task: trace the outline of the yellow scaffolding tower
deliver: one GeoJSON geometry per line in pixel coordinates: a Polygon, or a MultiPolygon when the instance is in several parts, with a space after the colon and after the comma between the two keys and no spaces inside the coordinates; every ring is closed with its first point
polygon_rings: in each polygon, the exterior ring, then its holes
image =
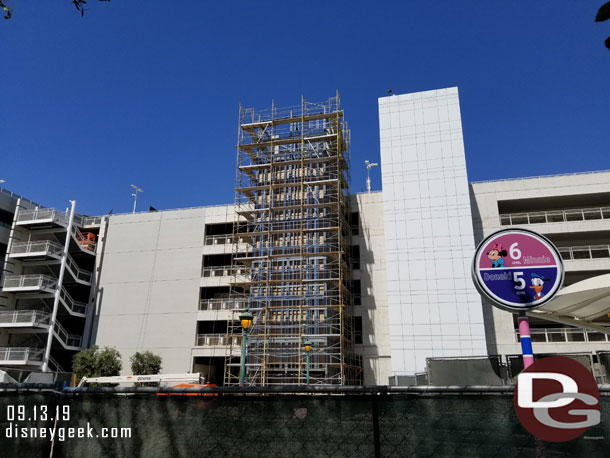
{"type": "MultiPolygon", "coordinates": [[[[232,295],[244,298],[255,318],[247,337],[246,385],[293,385],[305,383],[306,366],[303,342],[308,339],[312,344],[310,363],[310,384],[361,384],[361,360],[354,352],[350,293],[351,269],[349,250],[351,233],[348,222],[349,136],[338,94],[324,103],[311,103],[302,98],[300,106],[279,109],[273,104],[271,109],[262,111],[240,107],[237,154],[236,215],[234,226],[234,262],[248,266],[250,274],[247,278],[233,278],[232,295]]],[[[230,348],[226,357],[225,385],[236,385],[239,381],[239,348],[230,348]]],[[[245,309],[236,309],[228,331],[232,342],[240,343],[241,330],[237,316],[245,309]]]]}

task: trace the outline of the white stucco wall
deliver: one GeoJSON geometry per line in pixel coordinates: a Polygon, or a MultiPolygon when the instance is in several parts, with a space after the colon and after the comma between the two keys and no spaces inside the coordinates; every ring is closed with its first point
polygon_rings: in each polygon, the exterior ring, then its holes
{"type": "Polygon", "coordinates": [[[486,355],[486,349],[481,300],[470,280],[470,262],[475,248],[457,87],[432,91],[379,98],[380,137],[387,275],[387,289],[392,369],[393,375],[409,375],[425,370],[427,357],[486,355]]]}
{"type": "Polygon", "coordinates": [[[97,300],[92,343],[102,346],[112,346],[118,349],[123,359],[123,374],[131,374],[129,357],[137,351],[149,350],[163,357],[163,373],[187,372],[192,370],[191,350],[195,344],[198,312],[205,224],[233,221],[233,206],[216,206],[170,211],[111,216],[102,249],[100,287],[97,300]]]}

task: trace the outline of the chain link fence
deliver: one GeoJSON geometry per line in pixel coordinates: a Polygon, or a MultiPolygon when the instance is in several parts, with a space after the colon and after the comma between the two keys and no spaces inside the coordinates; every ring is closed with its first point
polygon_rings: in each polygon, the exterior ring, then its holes
{"type": "Polygon", "coordinates": [[[20,457],[67,457],[82,458],[123,457],[127,458],[184,457],[282,457],[559,457],[607,457],[610,446],[610,397],[602,396],[601,409],[602,423],[589,429],[584,436],[566,443],[544,443],[537,441],[521,427],[514,413],[511,387],[476,393],[454,388],[416,393],[391,393],[383,389],[351,394],[327,393],[233,393],[220,390],[201,396],[171,395],[162,396],[152,393],[116,393],[0,392],[0,454],[1,458],[20,457]],[[26,428],[29,437],[33,427],[57,428],[55,439],[21,437],[21,428],[26,428]],[[11,406],[23,406],[24,421],[10,420],[11,406]],[[81,428],[93,437],[68,437],[68,428],[81,428]],[[53,421],[40,419],[41,406],[45,406],[48,413],[59,413],[53,421]],[[129,430],[130,437],[102,437],[102,428],[107,428],[107,434],[119,436],[129,430]],[[59,434],[59,428],[64,428],[63,441],[59,434]],[[32,418],[36,410],[38,414],[36,421],[32,418]]]}

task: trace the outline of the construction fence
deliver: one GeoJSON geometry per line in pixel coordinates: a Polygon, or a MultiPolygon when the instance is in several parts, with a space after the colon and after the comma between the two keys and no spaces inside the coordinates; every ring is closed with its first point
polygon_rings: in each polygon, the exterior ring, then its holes
{"type": "Polygon", "coordinates": [[[549,457],[607,457],[610,449],[610,398],[607,391],[602,390],[601,411],[602,422],[577,439],[564,443],[545,443],[536,440],[521,427],[514,413],[511,387],[491,387],[479,390],[455,388],[391,393],[387,389],[363,388],[348,394],[323,390],[269,394],[261,391],[227,392],[220,389],[205,396],[158,395],[154,393],[117,393],[0,392],[0,454],[3,458],[18,457],[123,457],[127,458],[182,457],[300,457],[549,457]],[[51,428],[58,428],[54,440],[47,438],[22,438],[20,428],[44,427],[51,428]],[[68,428],[81,428],[93,437],[68,438],[68,428]],[[42,405],[54,415],[54,422],[41,420],[42,405]],[[115,437],[100,437],[103,428],[114,432],[115,437]],[[24,421],[17,421],[17,406],[22,406],[24,421]],[[59,428],[64,428],[63,441],[59,433],[59,428]]]}

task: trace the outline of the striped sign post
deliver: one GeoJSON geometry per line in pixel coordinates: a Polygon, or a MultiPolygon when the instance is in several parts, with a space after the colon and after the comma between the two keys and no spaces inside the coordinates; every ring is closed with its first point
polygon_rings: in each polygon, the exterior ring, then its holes
{"type": "Polygon", "coordinates": [[[534,358],[530,332],[529,321],[527,316],[524,312],[520,312],[518,319],[518,325],[521,344],[523,359],[524,370],[534,363],[534,358]]]}
{"type": "Polygon", "coordinates": [[[534,362],[527,311],[541,307],[553,298],[562,286],[564,278],[564,267],[560,253],[549,239],[532,231],[523,229],[504,229],[491,234],[480,243],[475,252],[472,267],[473,282],[481,295],[493,305],[509,312],[518,313],[518,322],[524,367],[529,367],[534,362]]]}

